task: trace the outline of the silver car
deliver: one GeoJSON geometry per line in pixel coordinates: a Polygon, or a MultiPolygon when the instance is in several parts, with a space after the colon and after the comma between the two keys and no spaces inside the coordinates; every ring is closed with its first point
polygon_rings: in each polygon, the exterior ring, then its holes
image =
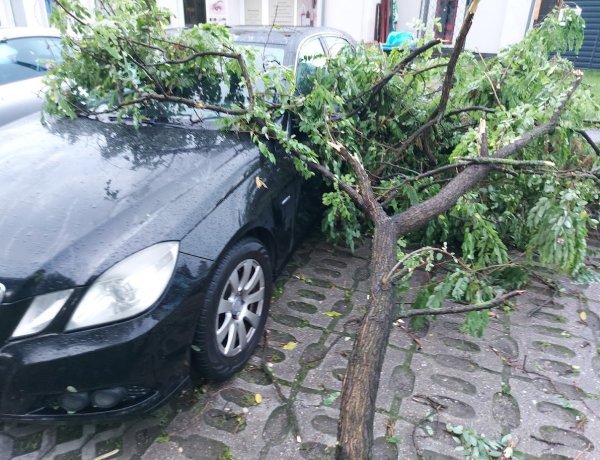
{"type": "Polygon", "coordinates": [[[61,59],[59,32],[53,29],[15,28],[0,28],[0,126],[39,110],[43,102],[39,92],[43,89],[42,76],[61,59]]]}

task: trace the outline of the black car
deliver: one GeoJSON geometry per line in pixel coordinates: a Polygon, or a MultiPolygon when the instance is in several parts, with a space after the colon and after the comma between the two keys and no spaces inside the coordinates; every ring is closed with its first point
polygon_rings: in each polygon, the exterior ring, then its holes
{"type": "MultiPolygon", "coordinates": [[[[282,267],[317,206],[309,197],[317,188],[306,185],[283,154],[273,147],[277,163],[266,160],[247,136],[217,130],[208,117],[199,129],[157,124],[136,129],[125,124],[105,123],[84,118],[57,120],[41,125],[37,114],[0,129],[0,420],[74,420],[124,415],[151,410],[187,383],[192,372],[213,379],[227,379],[245,364],[260,339],[268,311],[273,278],[282,267]]],[[[293,67],[308,56],[328,55],[351,41],[346,35],[327,29],[288,29],[232,28],[239,43],[259,48],[266,58],[293,67]]]]}

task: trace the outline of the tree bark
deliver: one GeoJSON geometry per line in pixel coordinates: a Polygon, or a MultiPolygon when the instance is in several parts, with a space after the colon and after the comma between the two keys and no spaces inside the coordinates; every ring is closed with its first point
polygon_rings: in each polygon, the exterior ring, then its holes
{"type": "Polygon", "coordinates": [[[372,431],[376,399],[384,356],[389,337],[394,306],[394,290],[392,285],[384,286],[381,282],[384,276],[392,270],[396,261],[396,250],[397,238],[392,220],[386,219],[376,223],[373,240],[369,297],[366,307],[367,313],[357,334],[342,386],[341,411],[338,427],[338,443],[336,451],[336,459],[370,459],[373,442],[373,435],[372,431]]]}

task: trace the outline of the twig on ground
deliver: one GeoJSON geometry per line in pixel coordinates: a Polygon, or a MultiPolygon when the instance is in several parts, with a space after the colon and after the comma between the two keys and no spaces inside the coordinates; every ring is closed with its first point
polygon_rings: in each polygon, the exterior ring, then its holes
{"type": "Polygon", "coordinates": [[[453,307],[438,309],[422,309],[412,310],[402,314],[398,315],[398,318],[404,319],[416,316],[425,315],[437,316],[440,315],[454,314],[467,312],[484,310],[489,309],[502,304],[509,299],[525,292],[521,290],[513,291],[497,297],[491,301],[480,304],[468,305],[460,307],[453,307]]]}

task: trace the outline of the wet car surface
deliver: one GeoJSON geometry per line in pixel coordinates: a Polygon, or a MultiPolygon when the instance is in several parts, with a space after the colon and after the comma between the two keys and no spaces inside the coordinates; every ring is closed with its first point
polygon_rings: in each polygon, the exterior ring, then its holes
{"type": "MultiPolygon", "coordinates": [[[[247,136],[219,131],[209,118],[200,129],[155,125],[138,128],[86,119],[40,121],[36,114],[1,129],[0,194],[3,203],[0,224],[0,420],[77,420],[125,415],[152,410],[188,382],[192,373],[222,381],[243,367],[258,342],[268,311],[273,279],[291,253],[318,206],[318,187],[303,182],[284,153],[273,147],[277,163],[266,160],[247,136]]],[[[298,59],[304,42],[317,39],[326,48],[323,33],[332,38],[333,31],[295,30],[272,35],[275,48],[281,47],[286,65],[298,59]]],[[[265,38],[254,29],[245,29],[245,45],[265,38]]]]}
{"type": "Polygon", "coordinates": [[[52,29],[20,28],[0,28],[0,126],[32,113],[39,111],[42,104],[42,98],[40,94],[43,88],[42,78],[48,69],[60,61],[60,40],[58,31],[52,29]]]}

